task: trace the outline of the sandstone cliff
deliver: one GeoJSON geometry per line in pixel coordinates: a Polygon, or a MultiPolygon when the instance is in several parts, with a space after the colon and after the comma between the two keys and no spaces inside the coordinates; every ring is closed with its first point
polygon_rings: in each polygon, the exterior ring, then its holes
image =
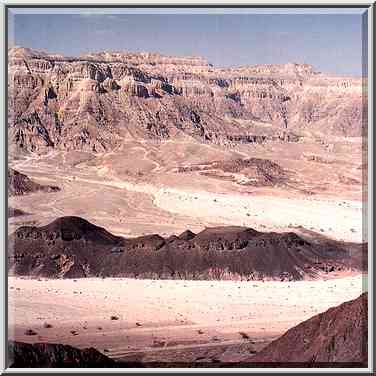
{"type": "Polygon", "coordinates": [[[224,144],[242,142],[262,142],[270,136],[290,140],[289,136],[307,130],[328,135],[351,136],[362,135],[365,123],[364,110],[366,104],[362,94],[362,79],[332,77],[316,72],[312,66],[303,64],[252,66],[225,69],[215,68],[203,58],[187,57],[172,57],[146,53],[108,52],[89,54],[78,57],[66,57],[18,47],[8,50],[9,61],[8,72],[8,124],[10,149],[44,152],[53,148],[99,152],[112,149],[126,138],[160,140],[181,137],[191,137],[199,141],[224,144]],[[268,132],[263,139],[263,126],[255,139],[254,124],[271,126],[272,135],[268,132]]]}

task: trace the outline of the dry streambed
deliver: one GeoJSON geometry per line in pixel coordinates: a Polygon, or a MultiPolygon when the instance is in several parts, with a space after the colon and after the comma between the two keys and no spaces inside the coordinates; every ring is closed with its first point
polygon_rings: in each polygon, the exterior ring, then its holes
{"type": "Polygon", "coordinates": [[[161,189],[154,193],[154,204],[163,210],[199,218],[204,222],[214,222],[233,225],[237,224],[252,227],[257,229],[280,230],[295,226],[301,226],[324,234],[339,240],[358,242],[366,241],[363,203],[355,201],[307,199],[278,197],[274,196],[223,194],[216,194],[205,192],[185,192],[173,189],[161,189]]]}

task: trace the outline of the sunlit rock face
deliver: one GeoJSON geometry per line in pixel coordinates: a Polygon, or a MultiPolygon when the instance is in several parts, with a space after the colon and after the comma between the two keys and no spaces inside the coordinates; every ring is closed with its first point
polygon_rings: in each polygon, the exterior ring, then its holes
{"type": "Polygon", "coordinates": [[[281,337],[274,341],[255,356],[249,358],[249,362],[260,363],[266,363],[283,365],[296,363],[304,367],[327,366],[331,367],[337,364],[363,367],[367,367],[368,355],[368,293],[366,292],[356,299],[332,308],[309,319],[290,329],[281,337]]]}
{"type": "Polygon", "coordinates": [[[15,47],[8,50],[9,61],[8,72],[8,122],[10,147],[30,152],[44,152],[53,148],[99,152],[113,149],[123,138],[148,139],[169,139],[182,136],[191,137],[199,141],[223,144],[234,142],[253,142],[255,136],[248,126],[254,122],[270,124],[276,132],[313,132],[330,136],[361,136],[366,127],[366,99],[362,94],[362,80],[358,78],[332,77],[316,72],[312,66],[305,64],[263,65],[234,68],[216,68],[201,57],[174,57],[148,53],[108,52],[89,54],[74,58],[50,54],[25,48],[15,47]]]}

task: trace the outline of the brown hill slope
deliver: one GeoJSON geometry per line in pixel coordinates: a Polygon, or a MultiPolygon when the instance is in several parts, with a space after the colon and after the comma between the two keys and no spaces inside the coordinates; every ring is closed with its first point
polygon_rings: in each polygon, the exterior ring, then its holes
{"type": "Polygon", "coordinates": [[[8,168],[8,192],[9,196],[18,195],[23,195],[29,193],[40,191],[49,192],[55,192],[60,190],[58,187],[54,186],[41,185],[31,180],[28,176],[21,173],[13,169],[8,168]]]}
{"type": "Polygon", "coordinates": [[[8,267],[12,274],[54,277],[84,277],[107,276],[118,277],[123,276],[147,278],[218,279],[261,279],[296,280],[316,277],[322,273],[326,274],[346,269],[361,270],[365,267],[362,263],[367,248],[361,245],[331,241],[308,241],[292,232],[285,233],[261,232],[245,227],[229,227],[208,228],[197,234],[187,232],[178,237],[172,237],[165,239],[157,234],[127,239],[112,235],[104,229],[94,225],[79,217],[62,217],[43,227],[25,226],[18,228],[8,239],[9,244],[8,267]]]}
{"type": "Polygon", "coordinates": [[[267,159],[256,158],[242,159],[238,158],[238,159],[219,161],[215,161],[208,163],[202,163],[189,166],[178,167],[175,171],[179,173],[191,172],[196,171],[203,175],[219,179],[223,179],[241,183],[242,185],[265,186],[272,186],[286,184],[289,179],[289,174],[278,164],[267,159]]]}
{"type": "Polygon", "coordinates": [[[63,217],[57,219],[46,226],[41,227],[25,226],[18,228],[14,235],[10,237],[9,241],[10,255],[10,267],[16,274],[27,275],[41,275],[57,277],[83,277],[91,275],[93,266],[98,266],[105,262],[104,258],[107,254],[108,250],[116,245],[121,239],[111,234],[101,227],[96,226],[81,218],[75,217],[63,217]]]}
{"type": "Polygon", "coordinates": [[[255,363],[267,363],[271,366],[292,363],[301,364],[301,366],[307,366],[314,367],[318,364],[324,367],[326,363],[330,366],[340,365],[340,363],[352,363],[356,365],[365,367],[368,360],[368,312],[367,293],[363,293],[359,298],[342,304],[327,311],[319,314],[289,330],[281,337],[273,342],[254,356],[250,357],[249,361],[255,363]]]}

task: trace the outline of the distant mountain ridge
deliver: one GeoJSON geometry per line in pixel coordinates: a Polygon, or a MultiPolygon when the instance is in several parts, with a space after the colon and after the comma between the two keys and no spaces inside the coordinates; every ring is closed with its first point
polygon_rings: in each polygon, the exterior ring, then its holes
{"type": "Polygon", "coordinates": [[[186,137],[202,142],[225,144],[240,142],[256,142],[249,124],[271,124],[275,137],[285,139],[285,134],[309,130],[329,135],[348,136],[361,136],[367,128],[363,114],[366,105],[361,79],[329,76],[316,72],[312,66],[307,64],[259,65],[234,68],[215,68],[201,57],[175,57],[149,53],[107,52],[87,54],[80,57],[69,57],[18,47],[8,49],[8,126],[11,149],[41,152],[55,148],[66,150],[82,150],[96,152],[111,150],[125,139],[162,140],[186,137]]]}

